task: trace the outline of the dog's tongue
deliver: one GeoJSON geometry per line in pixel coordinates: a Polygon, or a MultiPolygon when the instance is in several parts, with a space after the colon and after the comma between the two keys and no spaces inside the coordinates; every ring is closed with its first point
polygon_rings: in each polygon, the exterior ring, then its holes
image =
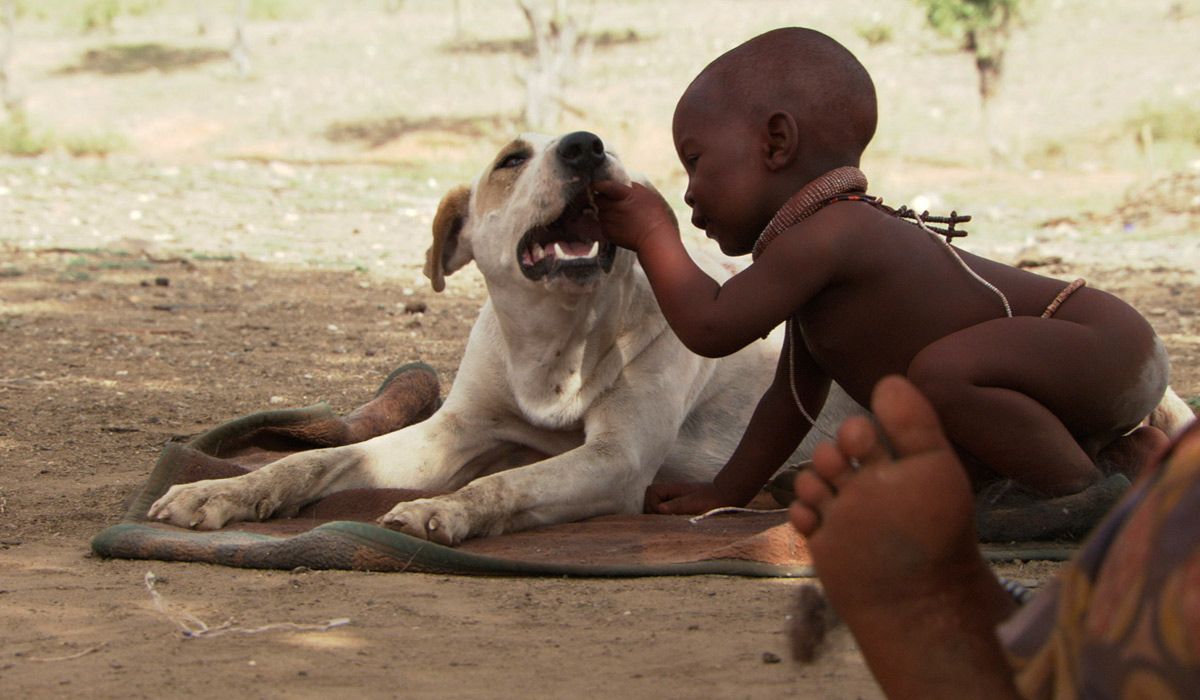
{"type": "Polygon", "coordinates": [[[560,241],[555,244],[567,255],[575,257],[584,257],[591,253],[592,246],[592,242],[574,242],[560,241]]]}

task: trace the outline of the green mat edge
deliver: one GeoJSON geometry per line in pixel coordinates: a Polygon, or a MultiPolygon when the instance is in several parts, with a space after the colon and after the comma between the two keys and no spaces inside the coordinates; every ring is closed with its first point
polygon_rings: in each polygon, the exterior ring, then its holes
{"type": "MultiPolygon", "coordinates": [[[[649,565],[615,565],[556,564],[500,558],[468,552],[427,541],[367,523],[351,521],[332,521],[299,535],[283,537],[236,531],[229,532],[243,547],[255,544],[274,546],[305,537],[329,537],[346,542],[351,547],[364,546],[405,564],[391,571],[401,571],[410,568],[417,572],[474,575],[594,578],[622,578],[708,574],[768,578],[803,578],[816,576],[812,565],[782,566],[747,560],[722,559],[649,565]]],[[[92,550],[99,556],[111,558],[171,560],[162,558],[159,551],[146,556],[127,547],[128,538],[149,536],[154,540],[168,544],[204,541],[211,545],[221,546],[219,534],[210,532],[173,531],[134,522],[125,522],[105,528],[91,540],[92,550]]],[[[272,568],[287,570],[308,564],[297,559],[284,566],[240,564],[191,559],[175,559],[249,568],[272,568]]],[[[365,568],[321,566],[324,568],[341,568],[349,570],[370,570],[365,568]]]]}
{"type": "MultiPolygon", "coordinates": [[[[427,541],[371,524],[352,521],[332,521],[299,535],[283,537],[229,530],[229,536],[239,541],[233,546],[280,545],[306,537],[329,537],[346,542],[349,547],[365,546],[403,564],[387,570],[401,572],[407,569],[425,573],[475,575],[592,578],[625,578],[661,576],[724,575],[765,578],[808,578],[817,575],[812,565],[782,566],[747,560],[724,559],[658,564],[598,565],[532,562],[477,554],[427,541]]],[[[218,533],[165,530],[141,523],[127,522],[109,527],[97,534],[91,542],[92,550],[99,556],[117,558],[146,558],[126,548],[128,538],[149,536],[162,543],[201,541],[220,546],[218,533]]],[[[982,548],[984,558],[991,562],[1026,561],[1030,560],[1065,561],[1074,553],[1076,547],[1031,547],[1009,546],[982,548]]],[[[304,561],[294,560],[285,565],[208,562],[245,568],[271,568],[285,570],[308,565],[304,561]]],[[[317,565],[321,568],[339,568],[349,570],[369,570],[361,567],[317,565]]]]}

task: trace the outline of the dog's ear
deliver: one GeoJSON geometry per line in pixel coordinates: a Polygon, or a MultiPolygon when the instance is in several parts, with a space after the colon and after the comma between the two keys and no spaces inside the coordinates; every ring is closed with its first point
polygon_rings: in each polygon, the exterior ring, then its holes
{"type": "Polygon", "coordinates": [[[440,292],[445,288],[444,276],[451,273],[466,264],[470,258],[470,251],[460,250],[461,238],[460,234],[467,221],[469,208],[470,188],[464,184],[450,190],[440,202],[432,224],[433,242],[427,250],[423,272],[430,280],[435,291],[440,292]]]}

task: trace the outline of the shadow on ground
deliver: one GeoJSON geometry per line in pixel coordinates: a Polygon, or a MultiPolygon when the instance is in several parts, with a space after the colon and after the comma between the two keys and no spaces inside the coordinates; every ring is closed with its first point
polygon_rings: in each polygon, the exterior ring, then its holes
{"type": "MultiPolygon", "coordinates": [[[[535,52],[535,44],[532,37],[519,37],[488,39],[481,39],[470,37],[450,40],[439,47],[442,52],[453,54],[483,54],[487,55],[513,53],[525,56],[533,56],[535,52]]],[[[632,29],[596,32],[586,34],[579,39],[580,42],[590,42],[592,47],[601,49],[652,41],[658,37],[644,35],[632,29]]]]}
{"type": "Polygon", "coordinates": [[[381,146],[395,139],[410,133],[425,131],[447,132],[474,138],[486,137],[500,131],[509,131],[515,119],[497,115],[462,117],[435,117],[415,118],[396,116],[335,122],[325,129],[324,135],[327,140],[336,143],[360,142],[366,147],[373,148],[381,146]]]}
{"type": "Polygon", "coordinates": [[[95,73],[109,75],[132,74],[155,70],[169,72],[190,69],[213,61],[229,59],[229,53],[225,50],[202,47],[174,47],[156,43],[113,45],[97,49],[90,49],[83,53],[76,64],[62,67],[56,73],[62,75],[85,73],[95,73]]]}

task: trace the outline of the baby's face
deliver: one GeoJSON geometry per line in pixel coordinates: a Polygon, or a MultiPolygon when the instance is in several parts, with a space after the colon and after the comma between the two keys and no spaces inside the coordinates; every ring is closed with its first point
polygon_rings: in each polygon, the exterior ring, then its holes
{"type": "Polygon", "coordinates": [[[688,186],[684,196],[685,202],[692,210],[692,223],[717,242],[727,255],[742,255],[750,252],[756,239],[769,221],[773,211],[766,212],[765,219],[761,208],[765,171],[752,126],[728,105],[702,91],[689,90],[679,102],[673,119],[673,134],[677,153],[688,177],[688,186]]]}

